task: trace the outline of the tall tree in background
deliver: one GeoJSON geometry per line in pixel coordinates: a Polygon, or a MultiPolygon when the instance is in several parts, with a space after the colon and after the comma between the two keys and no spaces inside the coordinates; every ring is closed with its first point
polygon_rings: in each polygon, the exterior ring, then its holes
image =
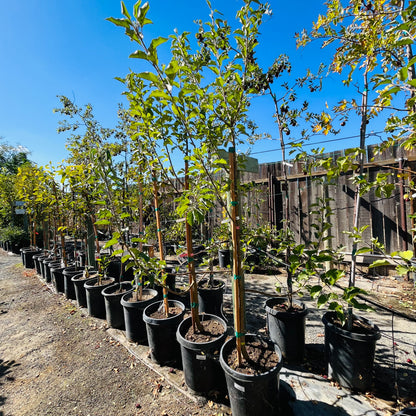
{"type": "MultiPolygon", "coordinates": [[[[323,40],[322,47],[334,47],[329,70],[343,75],[342,82],[347,86],[355,86],[361,99],[341,100],[333,109],[335,114],[340,116],[343,124],[347,121],[352,110],[356,112],[360,121],[360,145],[351,154],[350,163],[343,166],[348,169],[353,168],[356,173],[354,177],[355,188],[353,230],[358,233],[361,201],[362,194],[368,190],[370,185],[380,185],[380,180],[372,184],[365,178],[363,169],[366,151],[367,126],[370,120],[386,110],[405,111],[409,109],[409,100],[398,101],[400,108],[392,107],[392,95],[400,91],[400,87],[381,90],[375,90],[379,86],[385,84],[397,77],[404,80],[408,79],[412,58],[409,62],[409,49],[414,40],[408,31],[413,24],[408,15],[414,13],[415,4],[412,0],[406,8],[402,0],[378,0],[372,1],[353,0],[347,1],[331,0],[327,3],[327,14],[318,16],[311,32],[304,31],[298,37],[298,45],[303,46],[313,40],[323,40]]],[[[355,286],[357,243],[355,238],[353,241],[351,269],[349,286],[355,286]]],[[[316,124],[316,130],[327,130],[327,126],[332,124],[334,120],[325,113],[322,113],[321,123],[316,124]]],[[[404,118],[391,115],[395,120],[404,118]]]]}

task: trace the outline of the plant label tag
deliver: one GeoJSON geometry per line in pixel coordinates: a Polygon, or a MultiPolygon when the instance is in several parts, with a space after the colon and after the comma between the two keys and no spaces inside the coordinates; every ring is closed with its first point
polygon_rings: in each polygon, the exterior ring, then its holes
{"type": "Polygon", "coordinates": [[[242,392],[245,392],[245,387],[240,385],[236,383],[234,383],[234,387],[238,390],[242,392]]]}
{"type": "Polygon", "coordinates": [[[207,357],[204,355],[196,355],[196,359],[199,360],[206,360],[207,357]]]}

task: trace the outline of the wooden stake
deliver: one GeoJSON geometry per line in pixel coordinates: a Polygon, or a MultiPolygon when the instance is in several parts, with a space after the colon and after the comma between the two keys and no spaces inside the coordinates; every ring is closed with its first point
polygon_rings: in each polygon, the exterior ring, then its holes
{"type": "Polygon", "coordinates": [[[240,243],[240,223],[239,204],[237,188],[237,164],[235,148],[233,147],[229,149],[230,177],[231,214],[231,227],[233,247],[233,284],[233,305],[234,325],[236,340],[237,353],[238,361],[238,365],[241,365],[243,356],[247,360],[247,352],[245,348],[245,304],[244,281],[243,271],[241,266],[240,243]]]}
{"type": "MultiPolygon", "coordinates": [[[[144,234],[143,219],[143,187],[142,178],[140,178],[138,186],[139,186],[139,235],[140,239],[142,238],[144,234]]],[[[141,301],[143,294],[143,280],[142,275],[140,279],[139,292],[139,298],[141,301]]],[[[141,240],[139,243],[139,250],[143,252],[143,244],[141,240]]]]}
{"type": "MultiPolygon", "coordinates": [[[[195,267],[194,259],[193,255],[192,234],[192,229],[190,225],[187,220],[185,222],[186,240],[188,263],[189,280],[190,288],[190,293],[191,313],[192,325],[194,332],[197,328],[201,332],[203,329],[199,319],[198,302],[198,297],[195,267]]],[[[188,171],[189,167],[187,158],[185,161],[185,192],[189,191],[189,178],[188,171]]]]}
{"type": "MultiPolygon", "coordinates": [[[[153,172],[153,181],[154,199],[155,211],[157,230],[158,243],[159,247],[160,259],[162,261],[164,260],[163,245],[161,229],[161,225],[159,208],[158,191],[158,186],[156,178],[153,172]]],[[[164,284],[163,289],[163,299],[166,317],[170,316],[169,315],[168,291],[164,284]]],[[[165,272],[162,272],[162,280],[164,280],[163,277],[165,274],[165,272]]]]}

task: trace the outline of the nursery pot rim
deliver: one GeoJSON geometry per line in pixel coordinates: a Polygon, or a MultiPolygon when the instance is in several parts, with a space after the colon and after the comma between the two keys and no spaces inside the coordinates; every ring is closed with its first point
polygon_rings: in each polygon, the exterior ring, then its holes
{"type": "Polygon", "coordinates": [[[207,349],[210,347],[214,347],[220,342],[227,337],[227,324],[224,319],[216,315],[210,314],[200,313],[199,316],[200,320],[203,321],[211,320],[214,318],[222,324],[224,328],[224,332],[213,339],[211,341],[205,342],[190,341],[186,339],[182,333],[187,331],[192,324],[192,317],[190,316],[181,321],[178,327],[176,334],[176,338],[180,345],[188,349],[198,351],[202,349],[207,349]]]}
{"type": "Polygon", "coordinates": [[[364,322],[369,325],[373,328],[374,332],[370,333],[356,333],[340,327],[336,325],[329,321],[328,316],[336,316],[336,312],[328,311],[322,316],[322,321],[326,327],[327,327],[332,331],[342,336],[359,341],[368,342],[370,339],[375,341],[381,339],[381,332],[378,326],[368,319],[357,315],[353,314],[353,319],[359,320],[364,322]]]}
{"type": "Polygon", "coordinates": [[[177,300],[169,300],[169,307],[173,306],[177,306],[181,308],[183,310],[178,314],[174,315],[170,317],[158,318],[153,318],[148,315],[149,310],[153,308],[155,304],[159,304],[157,305],[163,304],[163,300],[159,300],[152,303],[145,308],[143,312],[143,319],[146,323],[160,325],[162,322],[168,324],[172,321],[176,320],[177,319],[182,315],[184,314],[186,308],[184,304],[181,302],[177,300]]]}
{"type": "Polygon", "coordinates": [[[114,282],[115,278],[109,277],[103,278],[103,280],[112,280],[112,282],[110,283],[102,284],[98,286],[99,285],[95,286],[94,284],[91,284],[96,281],[98,282],[98,277],[94,277],[92,278],[88,278],[84,283],[84,288],[92,288],[102,286],[109,286],[114,282]]]}
{"type": "Polygon", "coordinates": [[[101,293],[104,297],[108,297],[108,298],[120,296],[121,293],[107,292],[112,289],[116,287],[114,286],[126,287],[130,286],[129,287],[126,291],[122,292],[123,295],[133,290],[131,283],[127,282],[113,282],[113,283],[106,287],[102,289],[101,293]]]}
{"type": "MultiPolygon", "coordinates": [[[[153,299],[142,300],[132,301],[128,301],[127,298],[131,296],[133,294],[134,288],[132,288],[132,290],[124,294],[123,295],[120,301],[120,302],[123,307],[129,308],[135,308],[135,306],[148,301],[153,299]]],[[[149,294],[153,294],[155,296],[153,297],[157,297],[158,293],[155,289],[146,288],[148,289],[143,289],[143,293],[149,294]]]]}
{"type": "Polygon", "coordinates": [[[210,287],[201,287],[200,285],[210,280],[208,279],[210,278],[204,278],[200,280],[199,279],[197,286],[198,286],[198,290],[205,290],[210,291],[221,290],[225,287],[225,283],[223,280],[214,278],[213,281],[219,283],[219,285],[218,286],[210,287]]]}
{"type": "Polygon", "coordinates": [[[50,271],[53,272],[60,272],[64,270],[66,268],[59,265],[61,267],[54,267],[58,265],[52,265],[54,266],[50,267],[50,271]]]}
{"type": "Polygon", "coordinates": [[[66,266],[64,271],[63,274],[70,275],[74,275],[74,272],[76,272],[75,274],[83,273],[84,269],[84,268],[77,266],[76,266],[74,264],[66,266]],[[74,269],[77,268],[77,270],[74,269]]]}
{"type": "Polygon", "coordinates": [[[231,343],[235,343],[237,337],[233,336],[225,342],[221,348],[220,353],[220,364],[224,371],[235,379],[245,382],[251,381],[254,382],[254,380],[261,378],[268,378],[273,374],[279,372],[283,366],[283,356],[280,347],[267,338],[261,336],[253,333],[249,333],[245,335],[246,339],[248,338],[255,339],[259,339],[266,342],[270,346],[272,346],[274,350],[279,356],[279,361],[277,365],[271,369],[265,372],[258,374],[248,374],[242,373],[232,369],[224,359],[224,351],[231,343]]]}
{"type": "Polygon", "coordinates": [[[302,306],[302,310],[284,311],[279,311],[273,308],[271,304],[275,305],[276,304],[281,304],[286,302],[288,298],[282,297],[270,297],[265,302],[265,309],[267,313],[273,316],[288,316],[286,317],[293,316],[303,316],[308,314],[309,310],[304,302],[300,300],[293,300],[293,303],[297,305],[302,306]]]}
{"type": "Polygon", "coordinates": [[[83,271],[80,271],[80,273],[75,275],[71,277],[71,281],[74,282],[78,282],[82,281],[86,282],[84,281],[88,280],[92,278],[90,276],[85,278],[80,278],[77,276],[83,276],[83,271]]]}

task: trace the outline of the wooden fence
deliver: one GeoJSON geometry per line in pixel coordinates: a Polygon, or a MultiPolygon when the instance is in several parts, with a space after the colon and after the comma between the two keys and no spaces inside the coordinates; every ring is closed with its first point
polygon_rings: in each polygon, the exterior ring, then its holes
{"type": "MultiPolygon", "coordinates": [[[[259,165],[259,173],[241,173],[241,183],[252,182],[253,188],[242,201],[245,211],[250,213],[248,223],[252,226],[267,223],[280,228],[288,199],[291,225],[298,242],[305,242],[312,239],[314,230],[311,226],[316,219],[311,213],[318,198],[330,199],[329,206],[333,212],[330,218],[332,225],[330,232],[333,238],[330,243],[334,246],[343,246],[347,252],[351,251],[352,241],[343,231],[352,231],[353,226],[354,186],[352,182],[353,172],[348,172],[339,177],[334,185],[327,185],[325,171],[315,171],[311,175],[305,174],[304,167],[301,163],[295,163],[288,167],[289,199],[283,187],[282,166],[280,162],[259,165]]],[[[392,195],[387,198],[378,198],[373,190],[362,197],[359,226],[369,225],[363,236],[364,241],[369,242],[372,237],[376,237],[385,245],[388,252],[413,249],[412,232],[414,221],[408,216],[416,211],[415,199],[407,199],[403,197],[409,190],[409,177],[401,177],[400,173],[409,173],[412,179],[416,177],[416,150],[406,151],[399,147],[393,147],[379,156],[374,154],[374,146],[367,147],[367,159],[365,165],[365,172],[370,180],[374,180],[378,172],[390,173],[389,181],[395,185],[392,195]]],[[[346,151],[338,151],[326,155],[335,159],[344,155],[346,151]]]]}

